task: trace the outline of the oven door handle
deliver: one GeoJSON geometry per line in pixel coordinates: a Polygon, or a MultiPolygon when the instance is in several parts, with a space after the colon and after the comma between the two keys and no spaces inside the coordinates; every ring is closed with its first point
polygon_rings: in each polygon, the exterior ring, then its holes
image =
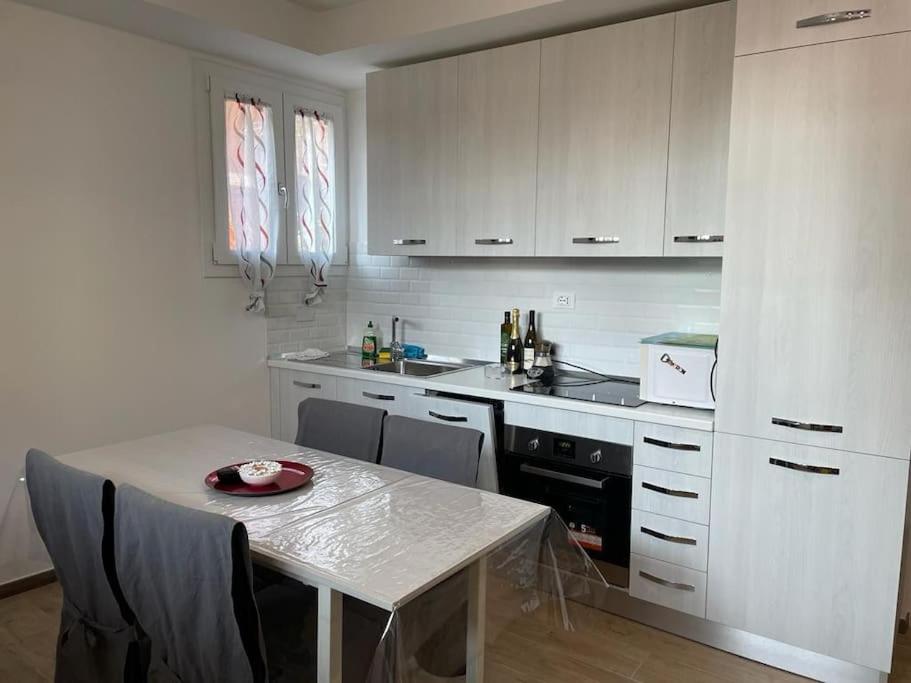
{"type": "Polygon", "coordinates": [[[559,481],[583,486],[595,489],[602,490],[609,477],[601,479],[592,479],[584,477],[546,469],[522,463],[519,468],[521,472],[559,481]]]}

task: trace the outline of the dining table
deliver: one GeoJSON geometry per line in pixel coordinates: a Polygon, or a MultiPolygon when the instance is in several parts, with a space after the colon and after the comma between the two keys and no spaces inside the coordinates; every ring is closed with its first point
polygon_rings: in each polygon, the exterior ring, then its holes
{"type": "Polygon", "coordinates": [[[254,561],[317,589],[317,680],[321,683],[342,683],[342,599],[346,594],[392,613],[460,571],[467,571],[468,615],[466,642],[466,681],[483,682],[488,557],[492,551],[546,520],[551,512],[548,507],[470,487],[458,485],[222,426],[202,425],[60,456],[64,463],[109,479],[116,485],[129,484],[177,504],[228,516],[245,524],[254,561]],[[310,465],[314,473],[311,481],[299,489],[272,496],[246,497],[228,495],[205,485],[206,475],[222,467],[252,460],[284,460],[310,465]]]}

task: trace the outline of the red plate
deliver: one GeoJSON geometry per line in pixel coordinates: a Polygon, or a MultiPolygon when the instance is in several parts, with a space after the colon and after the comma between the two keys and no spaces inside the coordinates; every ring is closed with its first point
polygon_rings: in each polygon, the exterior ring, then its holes
{"type": "MultiPolygon", "coordinates": [[[[242,496],[263,496],[274,495],[298,489],[306,484],[312,479],[314,472],[310,466],[297,462],[277,460],[282,466],[282,470],[276,482],[263,486],[253,486],[242,482],[233,484],[227,484],[219,482],[216,471],[209,473],[205,479],[205,484],[209,487],[226,494],[242,496]]],[[[247,463],[238,463],[230,466],[237,467],[247,463]]]]}

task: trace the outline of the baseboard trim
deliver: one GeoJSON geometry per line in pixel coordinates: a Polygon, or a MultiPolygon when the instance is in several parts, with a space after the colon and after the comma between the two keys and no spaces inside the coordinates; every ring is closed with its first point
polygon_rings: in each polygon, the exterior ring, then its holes
{"type": "Polygon", "coordinates": [[[43,586],[47,585],[56,581],[56,575],[53,569],[50,569],[2,584],[0,584],[0,600],[43,586]]]}

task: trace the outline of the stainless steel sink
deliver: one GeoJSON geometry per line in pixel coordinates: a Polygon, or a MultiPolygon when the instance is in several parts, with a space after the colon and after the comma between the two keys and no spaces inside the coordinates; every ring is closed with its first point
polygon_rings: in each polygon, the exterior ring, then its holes
{"type": "Polygon", "coordinates": [[[393,362],[383,363],[372,366],[370,369],[380,372],[393,373],[403,375],[426,377],[439,375],[464,369],[473,366],[466,363],[444,363],[426,360],[405,360],[393,362]]]}

